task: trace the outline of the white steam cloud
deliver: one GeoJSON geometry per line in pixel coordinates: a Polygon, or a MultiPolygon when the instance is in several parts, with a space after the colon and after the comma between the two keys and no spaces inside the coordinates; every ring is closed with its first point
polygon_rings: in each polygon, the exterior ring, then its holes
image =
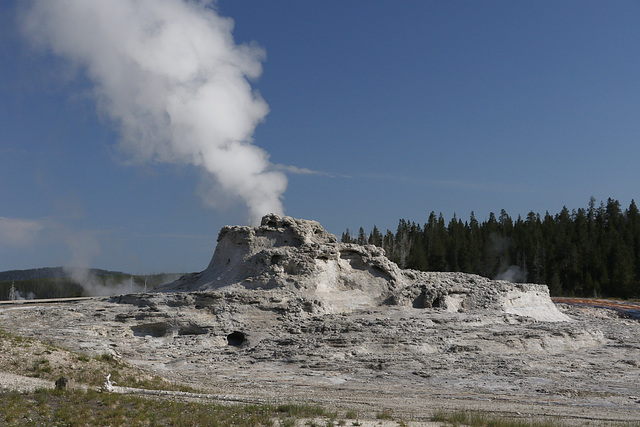
{"type": "Polygon", "coordinates": [[[87,296],[108,296],[146,292],[147,290],[144,285],[139,285],[131,278],[123,280],[117,280],[112,278],[102,279],[97,276],[94,271],[88,268],[72,267],[65,267],[65,272],[70,275],[73,281],[82,286],[87,296]]]}
{"type": "Polygon", "coordinates": [[[495,278],[497,280],[504,280],[517,283],[526,282],[527,278],[527,274],[525,270],[518,266],[512,265],[505,270],[498,274],[495,278]]]}
{"type": "Polygon", "coordinates": [[[209,206],[220,207],[220,201],[238,200],[247,205],[250,222],[256,223],[266,212],[283,213],[282,196],[287,186],[286,174],[272,165],[266,152],[252,143],[252,136],[256,127],[268,113],[268,105],[252,88],[249,81],[260,76],[265,52],[255,45],[237,45],[232,38],[233,20],[218,16],[208,1],[163,0],[35,0],[24,15],[23,28],[27,37],[35,43],[71,61],[83,70],[93,83],[99,110],[118,124],[121,134],[120,146],[137,161],[154,161],[194,165],[206,171],[205,182],[214,182],[208,191],[200,192],[209,206]]]}

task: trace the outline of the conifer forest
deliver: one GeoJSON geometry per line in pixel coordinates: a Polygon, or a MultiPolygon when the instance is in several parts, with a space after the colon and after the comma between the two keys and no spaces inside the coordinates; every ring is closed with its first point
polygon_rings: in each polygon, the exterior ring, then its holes
{"type": "Polygon", "coordinates": [[[447,222],[443,216],[432,212],[424,224],[400,219],[395,233],[389,230],[382,234],[375,225],[368,235],[362,227],[353,235],[348,228],[342,235],[342,242],[374,245],[382,247],[389,258],[401,267],[429,271],[457,271],[477,274],[487,277],[514,281],[547,284],[552,296],[570,296],[640,298],[640,212],[634,201],[624,211],[618,201],[610,198],[598,205],[592,196],[587,207],[570,211],[565,207],[555,216],[547,212],[542,216],[531,211],[524,219],[520,216],[514,220],[503,209],[498,216],[491,212],[487,220],[479,222],[472,211],[469,220],[464,221],[455,215],[447,222]]]}

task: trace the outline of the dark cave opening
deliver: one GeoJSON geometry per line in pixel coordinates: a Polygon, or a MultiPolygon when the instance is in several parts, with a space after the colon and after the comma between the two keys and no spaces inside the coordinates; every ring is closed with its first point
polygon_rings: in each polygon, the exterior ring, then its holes
{"type": "Polygon", "coordinates": [[[227,334],[227,339],[228,345],[236,347],[239,347],[243,345],[246,341],[246,337],[244,333],[237,331],[235,331],[228,335],[227,334]]]}

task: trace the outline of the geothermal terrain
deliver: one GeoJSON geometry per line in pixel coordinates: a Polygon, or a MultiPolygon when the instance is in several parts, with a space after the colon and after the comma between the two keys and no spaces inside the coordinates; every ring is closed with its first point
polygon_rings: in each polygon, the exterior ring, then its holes
{"type": "Polygon", "coordinates": [[[0,329],[44,340],[90,355],[110,355],[173,382],[187,384],[224,400],[259,402],[304,402],[371,413],[388,410],[406,419],[425,420],[436,410],[472,409],[506,414],[515,417],[561,420],[568,424],[602,423],[640,420],[640,322],[605,309],[554,304],[545,285],[509,283],[461,273],[440,273],[403,270],[387,259],[380,248],[340,243],[317,222],[269,215],[259,227],[223,227],[210,265],[200,273],[185,276],[152,292],[55,304],[0,305],[0,329]]]}

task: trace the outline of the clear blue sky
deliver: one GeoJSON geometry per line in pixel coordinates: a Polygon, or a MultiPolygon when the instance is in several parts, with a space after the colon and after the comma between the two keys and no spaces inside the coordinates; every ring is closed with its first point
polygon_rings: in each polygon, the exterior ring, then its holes
{"type": "MultiPolygon", "coordinates": [[[[394,230],[400,217],[423,223],[431,211],[467,220],[472,210],[480,221],[504,208],[512,217],[586,207],[590,197],[619,199],[624,209],[640,193],[640,1],[563,1],[243,1],[221,0],[215,5],[218,15],[233,19],[233,44],[253,51],[247,78],[254,98],[241,105],[265,107],[240,135],[262,154],[257,173],[246,172],[257,183],[238,196],[233,192],[244,185],[242,158],[217,162],[214,150],[210,162],[239,180],[211,192],[200,161],[208,155],[179,154],[190,143],[191,122],[174,130],[181,138],[168,138],[169,155],[158,149],[148,156],[136,136],[146,129],[146,112],[130,118],[128,106],[112,106],[111,99],[139,102],[137,74],[120,73],[105,94],[96,94],[96,78],[111,39],[98,32],[65,42],[58,35],[84,21],[67,4],[53,20],[46,15],[56,8],[11,0],[0,3],[0,270],[69,265],[114,269],[135,273],[200,271],[208,265],[219,229],[226,224],[246,224],[250,215],[246,206],[263,184],[263,173],[274,179],[275,196],[254,208],[282,205],[286,215],[317,220],[337,236],[347,228],[394,230]],[[24,30],[39,18],[55,24],[24,30]],[[133,130],[124,129],[122,123],[131,118],[133,130]],[[94,61],[92,74],[85,59],[94,61]],[[282,192],[284,175],[289,183],[282,192]]],[[[155,59],[156,49],[141,42],[136,54],[176,65],[172,72],[190,64],[177,50],[164,49],[177,57],[155,59]]],[[[201,113],[205,123],[220,104],[224,113],[229,103],[214,100],[201,113]]],[[[151,145],[165,137],[162,123],[145,140],[151,145]]],[[[121,46],[129,46],[127,21],[120,20],[121,46]]],[[[158,121],[178,121],[162,104],[158,121]]],[[[175,40],[184,38],[179,26],[175,40]]],[[[163,42],[173,46],[170,34],[163,42]]]]}

